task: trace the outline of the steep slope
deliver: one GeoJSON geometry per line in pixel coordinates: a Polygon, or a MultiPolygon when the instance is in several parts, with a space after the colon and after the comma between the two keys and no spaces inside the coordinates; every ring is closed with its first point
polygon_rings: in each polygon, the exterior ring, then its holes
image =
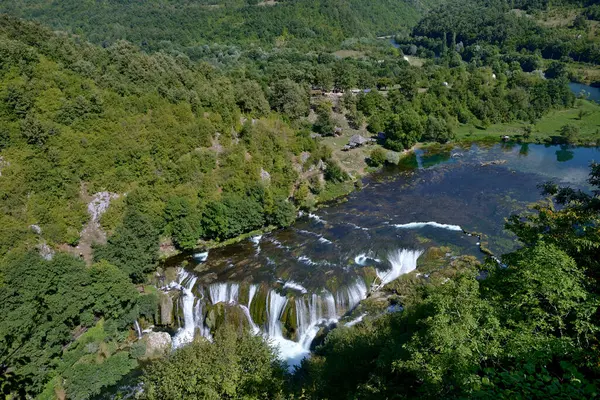
{"type": "Polygon", "coordinates": [[[294,215],[294,208],[286,200],[298,175],[292,159],[301,152],[315,150],[316,144],[305,135],[297,134],[275,114],[268,116],[269,106],[259,83],[245,80],[234,83],[205,64],[193,65],[185,58],[173,58],[162,53],[147,55],[126,42],[119,42],[105,49],[57,35],[42,27],[4,16],[0,18],[0,175],[1,212],[0,255],[18,248],[30,248],[44,242],[52,247],[63,244],[78,245],[83,224],[90,219],[86,197],[99,192],[123,194],[105,217],[103,225],[111,231],[119,225],[122,215],[133,207],[150,219],[152,225],[169,234],[163,212],[168,202],[167,219],[179,226],[171,231],[190,234],[178,239],[192,246],[203,233],[198,231],[201,209],[214,222],[209,235],[223,239],[276,221],[267,216],[282,210],[294,215]],[[246,90],[262,110],[246,110],[244,118],[236,101],[246,90]],[[252,116],[256,120],[242,129],[241,121],[252,116]],[[225,219],[228,225],[219,225],[218,215],[225,219]],[[221,213],[239,213],[238,218],[221,213]]]}
{"type": "Polygon", "coordinates": [[[348,37],[369,37],[393,34],[413,26],[426,9],[442,2],[438,0],[349,0],[296,0],[249,5],[244,2],[226,1],[209,2],[201,1],[171,1],[167,0],[143,1],[39,1],[7,0],[0,3],[0,11],[21,17],[37,20],[56,28],[83,35],[93,42],[109,44],[118,39],[125,39],[149,49],[172,47],[186,48],[190,55],[195,47],[210,43],[277,45],[286,43],[307,48],[337,46],[348,37]]]}

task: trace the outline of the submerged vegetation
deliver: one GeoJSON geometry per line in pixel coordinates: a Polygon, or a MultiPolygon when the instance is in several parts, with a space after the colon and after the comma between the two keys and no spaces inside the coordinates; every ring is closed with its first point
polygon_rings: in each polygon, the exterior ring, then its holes
{"type": "MultiPolygon", "coordinates": [[[[572,80],[594,83],[599,61],[598,5],[566,0],[558,3],[491,0],[477,2],[321,0],[252,1],[46,2],[6,0],[0,6],[0,50],[0,390],[7,398],[88,399],[141,378],[145,398],[316,398],[592,398],[598,396],[599,206],[600,168],[593,163],[589,183],[597,190],[591,194],[549,184],[543,190],[553,200],[533,213],[510,217],[506,226],[519,240],[523,248],[482,264],[471,257],[448,258],[444,249],[431,249],[423,256],[420,273],[402,276],[365,301],[364,306],[382,311],[356,324],[318,333],[313,356],[290,374],[277,359],[275,350],[261,336],[251,336],[222,303],[210,310],[214,344],[201,340],[151,362],[152,345],[139,326],[174,327],[173,300],[154,287],[160,252],[188,251],[262,229],[291,226],[299,212],[354,190],[367,165],[414,164],[416,159],[398,155],[420,142],[442,143],[505,136],[525,142],[561,143],[566,149],[573,144],[599,144],[600,106],[575,96],[567,84],[572,80]],[[353,133],[373,138],[364,147],[343,153],[341,149],[353,133]],[[395,34],[396,47],[375,36],[395,34]],[[556,24],[557,16],[569,16],[567,24],[556,24]],[[39,20],[59,31],[17,17],[39,20]],[[402,312],[382,312],[389,304],[402,312]]],[[[267,287],[259,288],[249,311],[260,326],[268,321],[267,287]]],[[[289,306],[282,317],[288,338],[297,335],[295,308],[289,306]]],[[[369,285],[377,278],[373,268],[365,269],[369,285]]]]}

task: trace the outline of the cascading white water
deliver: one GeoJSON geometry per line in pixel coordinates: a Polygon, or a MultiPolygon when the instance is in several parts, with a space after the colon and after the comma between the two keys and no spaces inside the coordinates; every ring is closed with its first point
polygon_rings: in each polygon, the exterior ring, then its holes
{"type": "Polygon", "coordinates": [[[326,292],[324,295],[325,302],[327,307],[327,315],[330,320],[337,319],[339,317],[337,313],[335,301],[334,297],[330,292],[326,292]]]}
{"type": "Polygon", "coordinates": [[[252,318],[248,307],[240,304],[239,307],[241,308],[245,315],[249,323],[253,333],[256,335],[260,333],[260,329],[256,323],[254,322],[252,318]]]}
{"type": "Polygon", "coordinates": [[[178,330],[173,339],[173,347],[177,348],[184,344],[191,342],[194,337],[195,326],[194,309],[195,297],[192,291],[197,279],[197,277],[188,273],[186,270],[180,269],[178,276],[178,282],[182,291],[181,303],[184,317],[184,326],[178,330]]]}
{"type": "Polygon", "coordinates": [[[288,281],[284,283],[283,287],[286,288],[290,288],[298,291],[304,294],[305,294],[309,291],[306,291],[308,290],[298,283],[293,281],[288,281]]]}
{"type": "Polygon", "coordinates": [[[346,312],[354,308],[361,300],[365,299],[368,291],[366,285],[364,281],[358,278],[352,285],[350,285],[343,290],[336,292],[336,307],[339,311],[346,312]]]}
{"type": "Polygon", "coordinates": [[[250,307],[254,296],[255,296],[256,292],[258,288],[258,285],[250,285],[249,289],[248,304],[248,308],[250,307]]]}
{"type": "Polygon", "coordinates": [[[415,250],[399,249],[388,254],[388,260],[391,266],[391,268],[387,270],[376,269],[376,272],[382,286],[396,279],[401,275],[408,273],[416,269],[418,258],[423,254],[423,250],[415,250]]]}
{"type": "Polygon", "coordinates": [[[196,328],[199,332],[201,336],[206,338],[212,342],[212,336],[209,328],[205,326],[204,321],[203,302],[201,298],[198,302],[197,300],[194,310],[194,323],[196,328]]]}
{"type": "Polygon", "coordinates": [[[288,300],[286,297],[279,294],[275,291],[271,290],[267,297],[267,305],[266,303],[268,320],[267,332],[269,336],[274,337],[282,337],[282,332],[280,323],[280,319],[288,300]]]}
{"type": "Polygon", "coordinates": [[[302,297],[295,299],[297,324],[299,339],[301,343],[308,341],[309,346],[314,336],[307,335],[314,326],[320,325],[324,323],[331,323],[336,322],[339,316],[337,315],[335,301],[333,295],[326,291],[323,295],[312,294],[310,298],[302,297]]]}
{"type": "Polygon", "coordinates": [[[141,339],[142,337],[142,331],[139,324],[138,320],[136,319],[134,322],[134,326],[138,339],[141,339]]]}
{"type": "Polygon", "coordinates": [[[209,292],[212,304],[216,304],[221,302],[226,303],[237,303],[239,290],[239,284],[235,283],[217,283],[209,285],[209,292]]]}
{"type": "Polygon", "coordinates": [[[260,254],[261,251],[260,242],[263,236],[262,235],[258,235],[250,238],[250,239],[253,243],[256,249],[256,255],[260,254]]]}
{"type": "MultiPolygon", "coordinates": [[[[368,291],[366,284],[362,279],[358,279],[353,283],[340,289],[334,294],[324,290],[319,293],[310,293],[300,284],[290,280],[283,284],[283,288],[295,291],[294,305],[296,312],[297,334],[296,342],[284,337],[281,319],[288,303],[288,298],[272,290],[267,294],[266,302],[267,322],[263,332],[279,349],[280,355],[292,367],[298,365],[302,359],[310,354],[310,346],[321,327],[336,323],[340,317],[357,306],[359,302],[366,298],[368,291]]],[[[182,290],[181,303],[184,319],[184,323],[173,339],[174,349],[193,340],[195,329],[201,335],[210,339],[210,332],[204,323],[204,299],[197,300],[192,291],[197,278],[184,270],[180,270],[177,281],[170,284],[171,288],[182,290]]],[[[247,305],[239,304],[239,291],[241,286],[237,283],[212,283],[208,288],[208,299],[212,304],[225,303],[238,305],[245,315],[254,334],[259,334],[262,330],[252,319],[250,308],[259,286],[255,284],[249,286],[247,305]]],[[[400,249],[389,254],[387,259],[392,267],[388,270],[376,269],[381,285],[388,283],[403,274],[415,270],[418,257],[424,252],[417,250],[400,249]]],[[[352,325],[359,322],[360,318],[348,324],[352,325]]]]}
{"type": "Polygon", "coordinates": [[[193,257],[195,260],[202,263],[206,261],[208,257],[209,254],[207,250],[206,252],[198,253],[194,254],[193,257]]]}
{"type": "Polygon", "coordinates": [[[370,260],[380,264],[381,260],[372,257],[364,253],[360,253],[362,254],[357,255],[354,260],[356,264],[363,266],[365,266],[369,260],[370,260]]]}

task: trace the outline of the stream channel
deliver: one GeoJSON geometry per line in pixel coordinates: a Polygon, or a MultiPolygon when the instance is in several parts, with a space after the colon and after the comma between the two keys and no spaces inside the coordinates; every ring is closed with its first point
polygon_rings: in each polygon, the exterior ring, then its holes
{"type": "Polygon", "coordinates": [[[586,181],[591,160],[600,161],[600,150],[596,148],[503,143],[499,144],[417,150],[399,166],[389,167],[363,180],[364,188],[349,195],[347,199],[301,216],[293,226],[204,253],[176,257],[166,262],[165,266],[175,267],[170,279],[163,279],[162,289],[175,295],[173,303],[175,324],[173,346],[178,347],[190,342],[197,334],[211,339],[211,331],[226,319],[242,323],[257,334],[264,334],[279,348],[281,357],[292,367],[310,353],[310,345],[320,329],[341,324],[355,324],[347,315],[375,286],[379,286],[419,267],[419,257],[430,247],[444,247],[452,250],[452,254],[485,257],[479,250],[478,238],[464,232],[476,232],[485,234],[488,249],[498,256],[519,246],[514,237],[504,230],[504,221],[510,214],[525,211],[530,203],[543,200],[537,185],[550,180],[577,188],[588,189],[586,181]]]}

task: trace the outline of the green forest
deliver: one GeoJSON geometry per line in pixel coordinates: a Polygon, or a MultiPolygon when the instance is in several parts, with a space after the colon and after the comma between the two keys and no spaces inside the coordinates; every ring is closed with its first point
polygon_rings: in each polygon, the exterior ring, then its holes
{"type": "Polygon", "coordinates": [[[94,399],[134,381],[143,383],[142,399],[272,399],[545,398],[588,399],[600,396],[599,300],[600,250],[600,166],[590,165],[590,193],[549,184],[540,189],[550,200],[524,215],[507,216],[506,229],[516,235],[522,249],[482,262],[463,256],[425,282],[404,276],[382,289],[405,309],[350,327],[334,328],[297,370],[290,373],[266,339],[225,323],[214,335],[214,342],[197,341],[166,356],[152,357],[132,327],[139,320],[156,321],[161,297],[151,278],[166,255],[208,248],[249,233],[291,226],[299,213],[360,187],[363,174],[386,164],[399,162],[401,155],[418,144],[477,140],[490,126],[519,125],[518,141],[600,145],[600,106],[570,92],[569,81],[600,85],[600,5],[584,1],[471,0],[467,1],[256,0],[48,1],[4,0],[0,6],[0,388],[6,399],[94,399]],[[344,165],[342,153],[330,145],[342,121],[345,129],[378,139],[374,149],[355,165],[344,165]],[[556,121],[556,132],[535,132],[536,125],[566,109],[579,118],[556,121]]]}

